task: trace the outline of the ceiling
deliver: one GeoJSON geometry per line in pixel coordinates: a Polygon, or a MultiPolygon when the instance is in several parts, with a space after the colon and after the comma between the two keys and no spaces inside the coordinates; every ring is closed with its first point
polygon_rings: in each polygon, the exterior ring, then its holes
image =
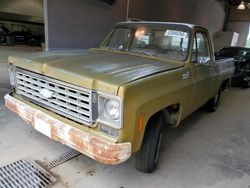
{"type": "Polygon", "coordinates": [[[238,5],[243,1],[246,3],[250,3],[250,0],[224,0],[230,3],[232,5],[238,5]]]}

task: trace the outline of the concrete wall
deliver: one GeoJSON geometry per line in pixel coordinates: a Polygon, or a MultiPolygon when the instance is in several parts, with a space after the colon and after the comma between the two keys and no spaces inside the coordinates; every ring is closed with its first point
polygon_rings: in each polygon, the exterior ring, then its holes
{"type": "Polygon", "coordinates": [[[148,0],[144,1],[146,0],[130,0],[129,13],[128,17],[131,18],[135,18],[143,20],[146,20],[146,16],[148,9],[147,11],[147,6],[148,0]]]}
{"type": "Polygon", "coordinates": [[[145,17],[147,20],[166,21],[186,22],[201,25],[209,29],[212,35],[218,31],[222,31],[225,19],[225,4],[218,1],[212,0],[177,0],[173,1],[169,0],[157,0],[159,1],[151,0],[147,0],[146,9],[149,11],[146,11],[145,17]]]}
{"type": "Polygon", "coordinates": [[[11,13],[25,15],[32,16],[43,17],[43,0],[1,0],[0,3],[0,12],[11,13]]]}
{"type": "Polygon", "coordinates": [[[100,44],[106,35],[112,27],[114,23],[126,20],[126,0],[118,0],[115,4],[111,6],[104,2],[99,0],[74,0],[74,2],[67,0],[44,0],[45,16],[45,20],[46,46],[47,50],[52,50],[75,49],[95,47],[100,44]]]}
{"type": "MultiPolygon", "coordinates": [[[[49,48],[51,50],[74,48],[85,48],[94,47],[101,42],[114,23],[120,21],[124,21],[126,17],[126,8],[127,0],[117,0],[115,4],[111,6],[99,0],[74,0],[74,4],[69,0],[44,0],[45,8],[45,22],[47,37],[46,41],[49,48]]],[[[225,4],[214,0],[177,0],[173,1],[169,0],[130,0],[129,18],[138,18],[143,20],[187,22],[202,25],[208,28],[212,35],[218,31],[223,30],[225,15],[225,4]]]]}
{"type": "Polygon", "coordinates": [[[247,37],[249,32],[250,20],[250,11],[248,8],[245,10],[240,11],[239,9],[238,11],[236,6],[231,8],[228,20],[227,29],[229,31],[234,31],[239,33],[240,34],[239,41],[238,45],[240,46],[244,46],[246,45],[247,37]]]}

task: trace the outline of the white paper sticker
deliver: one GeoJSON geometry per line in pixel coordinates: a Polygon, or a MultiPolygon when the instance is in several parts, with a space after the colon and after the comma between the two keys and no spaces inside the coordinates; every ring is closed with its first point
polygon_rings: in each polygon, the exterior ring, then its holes
{"type": "Polygon", "coordinates": [[[165,32],[165,36],[175,37],[182,38],[186,38],[188,34],[189,33],[175,30],[168,30],[165,32]]]}
{"type": "Polygon", "coordinates": [[[46,122],[40,119],[37,118],[36,117],[34,122],[35,124],[34,126],[37,131],[49,137],[50,139],[51,137],[51,128],[50,124],[49,124],[46,122]]]}

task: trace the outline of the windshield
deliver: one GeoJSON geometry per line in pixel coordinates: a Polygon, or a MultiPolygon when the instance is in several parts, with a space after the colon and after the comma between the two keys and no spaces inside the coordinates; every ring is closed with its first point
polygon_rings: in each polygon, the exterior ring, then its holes
{"type": "Polygon", "coordinates": [[[188,28],[176,28],[176,26],[157,26],[159,27],[153,26],[138,26],[136,27],[127,28],[125,27],[119,27],[115,29],[103,43],[99,48],[106,48],[111,50],[122,51],[126,51],[131,53],[140,54],[172,60],[180,61],[184,61],[188,58],[189,38],[190,34],[188,28]]]}
{"type": "Polygon", "coordinates": [[[223,49],[216,54],[219,57],[227,57],[231,58],[239,56],[249,56],[250,54],[250,48],[249,50],[245,49],[230,48],[226,48],[224,49],[223,49]]]}

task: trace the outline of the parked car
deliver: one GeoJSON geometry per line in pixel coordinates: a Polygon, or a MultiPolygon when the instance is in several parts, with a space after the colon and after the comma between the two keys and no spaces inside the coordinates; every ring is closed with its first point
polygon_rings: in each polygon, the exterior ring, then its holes
{"type": "Polygon", "coordinates": [[[14,31],[13,34],[15,37],[15,42],[18,44],[28,44],[30,38],[32,34],[30,33],[32,32],[26,31],[14,31]]]}
{"type": "Polygon", "coordinates": [[[225,47],[217,53],[216,52],[216,57],[217,59],[224,58],[234,58],[235,66],[235,72],[232,81],[232,86],[237,86],[249,88],[250,86],[250,48],[240,47],[225,47]]]}
{"type": "Polygon", "coordinates": [[[208,111],[213,112],[217,109],[222,91],[226,88],[234,72],[234,64],[233,59],[222,59],[215,61],[213,45],[206,28],[188,24],[151,22],[125,22],[116,24],[114,28],[99,48],[80,51],[47,52],[30,55],[9,56],[9,69],[11,84],[13,88],[13,92],[5,96],[6,107],[16,113],[28,122],[38,131],[52,139],[61,142],[102,163],[112,165],[126,161],[132,153],[136,153],[136,166],[138,170],[149,173],[153,171],[158,163],[158,159],[163,127],[178,127],[183,119],[202,106],[208,111]]]}
{"type": "Polygon", "coordinates": [[[42,36],[38,35],[34,35],[30,36],[30,37],[28,41],[28,45],[33,46],[41,46],[41,44],[43,40],[42,38],[44,38],[42,36]]]}
{"type": "Polygon", "coordinates": [[[6,43],[7,41],[7,36],[10,35],[11,35],[11,31],[5,26],[1,25],[0,28],[0,43],[6,43]]]}

